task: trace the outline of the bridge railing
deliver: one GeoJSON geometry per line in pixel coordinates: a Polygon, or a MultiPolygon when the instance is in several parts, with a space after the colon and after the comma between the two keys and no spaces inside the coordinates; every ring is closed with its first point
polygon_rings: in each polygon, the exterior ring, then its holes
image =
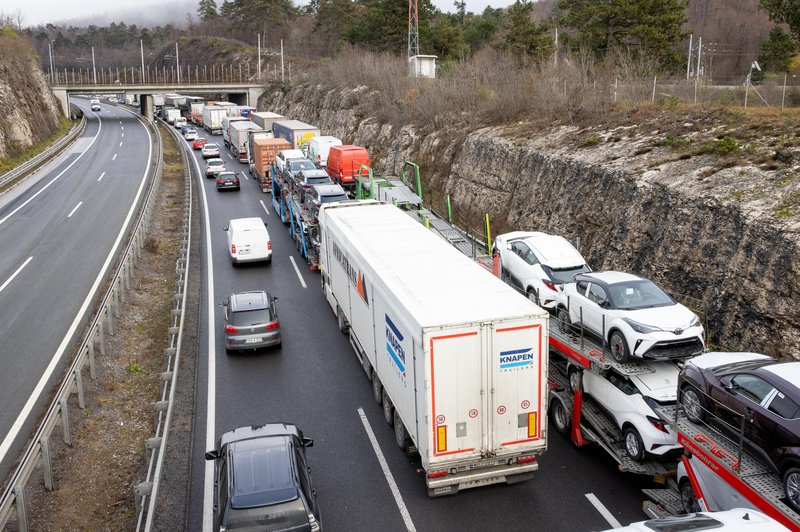
{"type": "MultiPolygon", "coordinates": [[[[228,65],[182,65],[178,70],[175,65],[158,68],[147,66],[143,71],[141,67],[108,67],[93,69],[89,67],[59,69],[47,75],[51,85],[68,86],[116,85],[123,87],[129,85],[157,84],[250,83],[266,82],[281,79],[281,65],[262,65],[260,71],[248,62],[228,65]]],[[[291,65],[289,65],[288,74],[291,75],[291,65]]],[[[284,78],[288,73],[284,70],[284,78]]]]}

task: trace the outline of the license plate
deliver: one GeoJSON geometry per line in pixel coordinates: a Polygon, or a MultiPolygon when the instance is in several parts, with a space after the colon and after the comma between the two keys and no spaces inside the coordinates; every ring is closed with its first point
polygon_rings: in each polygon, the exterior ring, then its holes
{"type": "Polygon", "coordinates": [[[250,338],[246,339],[246,343],[260,343],[262,342],[262,338],[258,337],[260,338],[250,338]]]}
{"type": "Polygon", "coordinates": [[[238,254],[241,255],[249,254],[251,250],[249,249],[240,249],[238,254]]]}

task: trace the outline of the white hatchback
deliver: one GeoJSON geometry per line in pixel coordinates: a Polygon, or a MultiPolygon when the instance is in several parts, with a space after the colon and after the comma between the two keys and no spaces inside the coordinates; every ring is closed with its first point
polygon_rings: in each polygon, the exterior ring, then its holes
{"type": "Polygon", "coordinates": [[[227,237],[228,253],[234,267],[240,263],[263,261],[271,262],[272,256],[272,246],[266,223],[259,216],[250,218],[232,219],[224,229],[227,237]]]}
{"type": "Polygon", "coordinates": [[[527,294],[532,301],[541,307],[550,310],[556,309],[558,295],[562,292],[564,284],[570,282],[577,274],[592,271],[578,251],[564,237],[538,232],[517,231],[496,236],[495,249],[500,258],[500,275],[502,279],[527,294]]]}

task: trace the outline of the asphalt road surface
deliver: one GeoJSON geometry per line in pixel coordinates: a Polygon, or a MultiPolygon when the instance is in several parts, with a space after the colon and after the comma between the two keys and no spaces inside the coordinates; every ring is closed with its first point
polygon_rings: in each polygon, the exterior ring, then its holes
{"type": "MultiPolygon", "coordinates": [[[[576,449],[562,436],[551,430],[548,450],[540,459],[540,469],[533,480],[513,486],[499,485],[467,490],[454,496],[429,500],[419,459],[411,459],[397,449],[391,428],[384,422],[382,410],[372,398],[371,386],[322,293],[319,274],[308,269],[272,208],[270,195],[261,193],[252,179],[246,179],[247,166],[234,161],[218,136],[200,133],[220,145],[228,169],[240,172],[241,192],[216,192],[214,180],[199,176],[202,230],[198,237],[203,243],[203,316],[200,326],[196,411],[188,530],[202,530],[204,513],[210,516],[209,465],[202,457],[222,433],[240,426],[276,421],[294,422],[316,443],[307,453],[322,512],[322,525],[328,531],[475,530],[514,530],[577,531],[601,530],[643,519],[641,487],[649,486],[647,479],[617,472],[615,461],[597,449],[576,449]],[[224,348],[221,301],[234,291],[265,289],[277,297],[283,340],[281,348],[252,353],[227,355],[224,348]],[[273,263],[233,268],[228,257],[223,228],[231,218],[258,216],[268,222],[273,249],[273,263]],[[394,494],[366,431],[371,428],[398,489],[394,494]],[[409,514],[404,519],[396,500],[402,500],[409,514]]],[[[202,172],[205,167],[198,151],[193,153],[202,172]]]]}
{"type": "Polygon", "coordinates": [[[81,330],[94,310],[89,303],[111,265],[113,251],[124,244],[123,233],[139,196],[144,193],[144,183],[151,154],[150,136],[144,125],[130,112],[104,104],[98,113],[90,111],[87,100],[74,100],[83,110],[88,122],[84,133],[68,150],[15,188],[0,197],[0,368],[0,432],[4,438],[0,445],[0,477],[4,478],[21,451],[36,420],[47,403],[53,385],[59,382],[70,350],[67,341],[74,330],[81,330]],[[44,389],[44,397],[36,400],[44,389]]]}

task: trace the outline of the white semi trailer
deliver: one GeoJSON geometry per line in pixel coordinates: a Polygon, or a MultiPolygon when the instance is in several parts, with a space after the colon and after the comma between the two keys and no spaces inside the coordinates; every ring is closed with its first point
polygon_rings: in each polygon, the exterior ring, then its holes
{"type": "Polygon", "coordinates": [[[371,378],[375,399],[382,404],[385,418],[394,426],[395,440],[405,451],[419,451],[430,497],[453,494],[462,489],[503,482],[512,483],[530,479],[538,468],[537,458],[546,448],[548,314],[396,207],[372,201],[325,204],[319,216],[320,257],[323,291],[367,374],[371,378]]]}

